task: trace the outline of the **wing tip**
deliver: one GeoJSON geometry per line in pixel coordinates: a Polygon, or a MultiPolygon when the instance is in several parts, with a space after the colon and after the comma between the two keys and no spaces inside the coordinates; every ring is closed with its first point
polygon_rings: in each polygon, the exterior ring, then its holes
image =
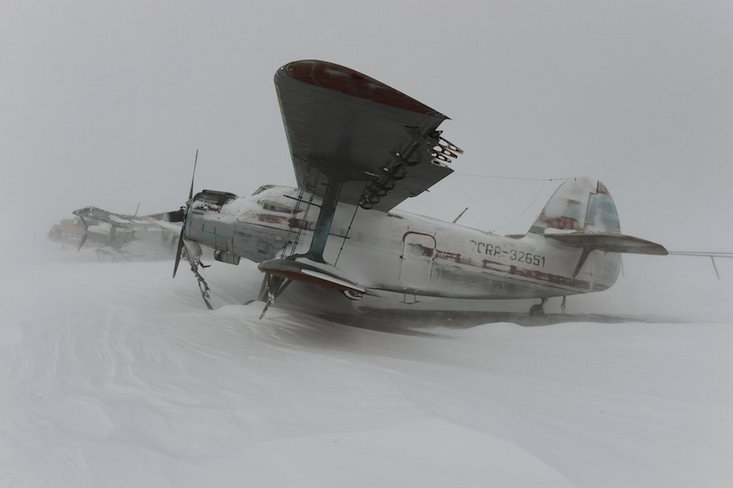
{"type": "Polygon", "coordinates": [[[326,61],[311,59],[291,61],[277,70],[275,76],[275,84],[279,85],[284,79],[292,79],[304,83],[382,104],[436,118],[442,120],[449,119],[445,115],[415,99],[369,76],[347,67],[326,61]]]}

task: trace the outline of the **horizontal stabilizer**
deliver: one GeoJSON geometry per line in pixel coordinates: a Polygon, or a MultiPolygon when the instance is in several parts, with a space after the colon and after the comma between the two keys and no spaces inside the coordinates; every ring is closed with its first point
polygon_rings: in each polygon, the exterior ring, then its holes
{"type": "Polygon", "coordinates": [[[285,279],[313,284],[342,291],[346,291],[360,295],[371,294],[367,289],[343,276],[337,268],[329,264],[314,261],[303,256],[268,260],[258,264],[258,270],[285,279]]]}
{"type": "Polygon", "coordinates": [[[583,248],[589,251],[594,250],[600,250],[608,252],[641,254],[656,255],[667,255],[668,251],[664,246],[650,241],[631,236],[618,233],[573,232],[567,233],[553,233],[546,231],[544,236],[562,243],[575,247],[583,248]]]}

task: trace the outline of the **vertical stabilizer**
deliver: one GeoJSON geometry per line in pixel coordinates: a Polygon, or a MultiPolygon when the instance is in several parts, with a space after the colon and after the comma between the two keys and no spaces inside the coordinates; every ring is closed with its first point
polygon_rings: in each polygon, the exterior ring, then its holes
{"type": "Polygon", "coordinates": [[[615,204],[605,185],[599,181],[587,178],[573,178],[564,182],[550,198],[529,232],[542,235],[554,241],[580,250],[578,259],[570,276],[577,278],[585,268],[590,282],[600,279],[609,286],[616,280],[620,266],[619,253],[649,254],[664,255],[668,252],[662,245],[649,241],[621,233],[619,219],[615,204]],[[617,253],[608,257],[607,253],[617,253]],[[600,250],[603,254],[593,253],[600,250]]]}
{"type": "Polygon", "coordinates": [[[620,226],[619,219],[615,204],[605,185],[597,180],[586,178],[573,178],[567,180],[555,191],[528,232],[537,234],[587,231],[585,232],[620,233],[620,226]]]}

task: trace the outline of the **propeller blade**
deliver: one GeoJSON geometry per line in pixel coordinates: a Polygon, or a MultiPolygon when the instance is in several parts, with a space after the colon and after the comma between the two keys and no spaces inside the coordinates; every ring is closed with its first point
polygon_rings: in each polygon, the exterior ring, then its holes
{"type": "MultiPolygon", "coordinates": [[[[196,169],[198,156],[198,148],[195,154],[195,158],[191,182],[188,199],[185,208],[180,209],[180,216],[182,223],[181,232],[179,237],[173,273],[173,278],[175,278],[182,254],[184,246],[184,239],[186,227],[186,218],[192,202],[196,169]]],[[[173,212],[168,214],[170,217],[173,212]]]]}
{"type": "Polygon", "coordinates": [[[182,254],[183,251],[184,241],[183,241],[185,229],[185,219],[184,223],[181,229],[181,232],[179,236],[177,249],[174,266],[173,274],[173,278],[175,278],[182,254]]]}
{"type": "Polygon", "coordinates": [[[188,200],[189,198],[189,206],[193,195],[194,183],[195,174],[196,170],[198,155],[198,150],[197,148],[195,155],[195,159],[190,188],[189,195],[188,200]]]}

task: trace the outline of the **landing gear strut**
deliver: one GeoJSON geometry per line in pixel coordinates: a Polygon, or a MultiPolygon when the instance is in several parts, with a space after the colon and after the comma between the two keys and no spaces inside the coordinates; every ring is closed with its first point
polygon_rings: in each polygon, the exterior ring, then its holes
{"type": "Polygon", "coordinates": [[[266,272],[260,293],[260,299],[265,301],[265,306],[259,318],[262,319],[269,308],[275,300],[287,287],[292,281],[292,280],[276,276],[266,272]]]}
{"type": "Polygon", "coordinates": [[[210,289],[208,284],[199,271],[199,268],[207,268],[211,265],[204,265],[201,261],[199,257],[193,257],[186,246],[184,244],[183,249],[185,259],[190,263],[190,268],[197,280],[202,298],[206,306],[209,310],[213,310],[211,303],[210,289]]]}
{"type": "Polygon", "coordinates": [[[543,316],[544,314],[544,305],[547,299],[545,298],[541,298],[541,302],[530,307],[529,314],[531,317],[538,316],[543,316]]]}

